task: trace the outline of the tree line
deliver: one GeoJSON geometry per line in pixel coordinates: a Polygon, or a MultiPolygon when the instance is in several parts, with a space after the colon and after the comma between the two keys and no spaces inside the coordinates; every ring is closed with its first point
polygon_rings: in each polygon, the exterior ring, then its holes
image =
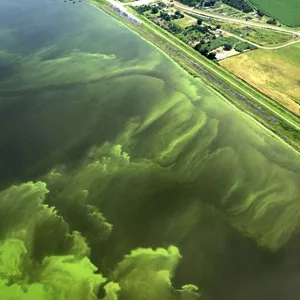
{"type": "MultiPolygon", "coordinates": [[[[230,6],[246,13],[252,12],[254,10],[253,9],[247,0],[222,0],[222,2],[230,6]]],[[[179,0],[180,2],[190,6],[200,6],[207,7],[214,6],[217,2],[221,2],[217,0],[179,0]]]]}

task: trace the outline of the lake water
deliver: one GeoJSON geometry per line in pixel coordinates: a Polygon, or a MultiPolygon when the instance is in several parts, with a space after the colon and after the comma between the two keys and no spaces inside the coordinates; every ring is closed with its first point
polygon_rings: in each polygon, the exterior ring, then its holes
{"type": "Polygon", "coordinates": [[[261,126],[239,111],[201,81],[193,78],[158,50],[116,20],[86,2],[55,0],[1,0],[0,5],[0,208],[0,300],[93,300],[97,299],[154,300],[192,299],[217,300],[298,300],[300,295],[300,162],[298,154],[261,126]]]}

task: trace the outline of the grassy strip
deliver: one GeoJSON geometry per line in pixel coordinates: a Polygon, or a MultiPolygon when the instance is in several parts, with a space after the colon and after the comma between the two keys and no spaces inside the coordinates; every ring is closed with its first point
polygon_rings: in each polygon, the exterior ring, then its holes
{"type": "Polygon", "coordinates": [[[249,99],[250,97],[245,94],[229,82],[224,83],[224,79],[220,76],[212,72],[205,65],[215,69],[220,74],[237,84],[245,90],[250,92],[255,97],[266,100],[270,106],[283,114],[296,121],[295,123],[300,125],[297,118],[275,104],[265,96],[248,85],[213,62],[207,59],[173,36],[133,10],[129,11],[151,27],[150,28],[143,25],[136,26],[112,11],[100,1],[101,8],[109,14],[118,19],[152,43],[156,45],[188,71],[188,72],[197,77],[201,74],[201,79],[206,81],[213,88],[224,96],[232,103],[233,103],[240,109],[246,112],[279,136],[296,149],[300,151],[300,131],[295,128],[290,124],[280,120],[272,112],[249,99]],[[188,52],[183,54],[176,46],[170,44],[167,39],[175,42],[188,52]],[[194,57],[206,64],[196,63],[194,57]],[[158,36],[157,32],[161,33],[164,36],[158,36]],[[246,100],[241,102],[241,97],[246,100]]]}

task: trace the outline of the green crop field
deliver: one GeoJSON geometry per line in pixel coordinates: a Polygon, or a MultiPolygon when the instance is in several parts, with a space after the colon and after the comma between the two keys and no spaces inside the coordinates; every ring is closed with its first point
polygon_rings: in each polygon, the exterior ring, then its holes
{"type": "Polygon", "coordinates": [[[280,0],[251,0],[251,1],[257,8],[261,10],[267,15],[271,17],[276,19],[282,23],[286,25],[295,27],[300,26],[300,1],[298,0],[284,0],[286,1],[280,0]]]}

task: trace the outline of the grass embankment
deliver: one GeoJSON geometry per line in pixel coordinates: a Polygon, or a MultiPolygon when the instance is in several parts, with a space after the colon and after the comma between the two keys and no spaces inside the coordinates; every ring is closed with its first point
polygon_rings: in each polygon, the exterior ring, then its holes
{"type": "Polygon", "coordinates": [[[244,82],[215,63],[207,59],[187,45],[153,23],[133,10],[130,10],[132,14],[138,16],[144,23],[138,26],[134,25],[113,12],[105,5],[100,6],[109,14],[117,18],[161,49],[182,66],[189,72],[195,76],[201,75],[201,79],[206,81],[209,85],[220,93],[242,110],[253,116],[256,119],[285,140],[295,148],[300,150],[300,131],[295,127],[300,127],[298,118],[286,111],[281,107],[244,82]]]}
{"type": "Polygon", "coordinates": [[[294,0],[276,1],[276,3],[272,0],[250,0],[255,6],[256,7],[262,11],[267,15],[278,20],[282,23],[289,26],[295,27],[300,26],[300,1],[298,0],[294,0]]]}
{"type": "Polygon", "coordinates": [[[232,57],[221,62],[221,65],[273,99],[298,116],[300,116],[300,44],[281,49],[269,51],[265,50],[258,50],[241,55],[237,57],[232,57]]]}

